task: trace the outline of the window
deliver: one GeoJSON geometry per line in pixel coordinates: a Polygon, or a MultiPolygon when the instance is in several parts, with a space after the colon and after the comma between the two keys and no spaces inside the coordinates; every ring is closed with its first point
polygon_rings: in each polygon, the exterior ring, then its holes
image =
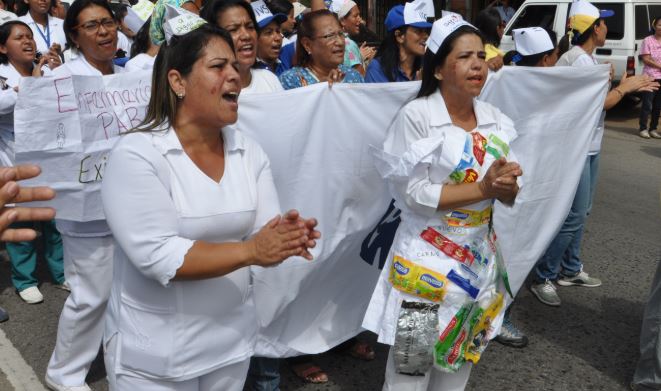
{"type": "Polygon", "coordinates": [[[647,5],[635,5],[635,39],[638,40],[643,39],[650,34],[650,20],[648,16],[647,9],[647,5]]]}
{"type": "Polygon", "coordinates": [[[651,20],[656,18],[660,18],[661,16],[661,5],[655,4],[649,4],[648,6],[649,12],[648,19],[647,19],[650,24],[651,20]]]}
{"type": "Polygon", "coordinates": [[[623,38],[625,29],[624,26],[624,3],[592,3],[601,10],[610,10],[614,11],[614,15],[610,17],[604,19],[608,27],[607,40],[619,40],[623,38]]]}
{"type": "Polygon", "coordinates": [[[552,30],[554,22],[557,5],[527,5],[520,13],[515,21],[506,33],[508,35],[512,35],[511,31],[514,29],[529,27],[543,27],[552,30]]]}

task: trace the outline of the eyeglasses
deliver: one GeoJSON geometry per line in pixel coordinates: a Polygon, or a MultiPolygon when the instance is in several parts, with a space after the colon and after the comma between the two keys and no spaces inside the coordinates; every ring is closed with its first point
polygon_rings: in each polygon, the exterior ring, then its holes
{"type": "Polygon", "coordinates": [[[342,31],[338,31],[338,32],[326,34],[326,35],[316,37],[315,39],[319,39],[323,40],[327,44],[332,42],[337,39],[344,41],[344,34],[342,31]]]}
{"type": "Polygon", "coordinates": [[[79,25],[74,28],[77,29],[81,29],[90,34],[97,33],[102,25],[106,30],[113,31],[117,29],[117,24],[115,20],[110,18],[106,18],[101,20],[94,20],[88,21],[79,25]]]}

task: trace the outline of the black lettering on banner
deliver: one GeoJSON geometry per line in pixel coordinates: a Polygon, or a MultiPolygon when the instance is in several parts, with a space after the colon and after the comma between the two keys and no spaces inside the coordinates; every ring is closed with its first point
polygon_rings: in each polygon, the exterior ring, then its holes
{"type": "Polygon", "coordinates": [[[369,264],[373,265],[378,255],[379,262],[378,265],[379,269],[383,268],[394,239],[397,229],[401,221],[401,211],[395,205],[395,201],[392,200],[387,210],[376,226],[365,238],[361,246],[360,257],[369,264]]]}

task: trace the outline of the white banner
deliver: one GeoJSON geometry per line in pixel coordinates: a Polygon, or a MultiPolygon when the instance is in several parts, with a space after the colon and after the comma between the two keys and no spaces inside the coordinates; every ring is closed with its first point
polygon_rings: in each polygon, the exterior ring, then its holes
{"type": "MultiPolygon", "coordinates": [[[[258,140],[268,154],[283,210],[296,207],[305,216],[317,217],[323,236],[312,262],[295,259],[271,269],[254,268],[254,292],[263,327],[256,352],[261,355],[280,356],[323,352],[360,332],[365,310],[399,222],[399,216],[367,150],[369,145],[381,146],[387,130],[399,109],[416,95],[420,83],[401,83],[329,86],[322,84],[275,94],[259,94],[241,98],[238,128],[258,140]]],[[[600,112],[607,81],[606,67],[544,69],[506,68],[490,79],[483,98],[499,107],[513,119],[521,136],[512,147],[523,167],[525,184],[513,210],[496,209],[496,224],[513,285],[517,289],[566,216],[588,148],[590,130],[600,112]]],[[[23,83],[16,111],[16,148],[19,161],[40,163],[45,171],[39,180],[58,189],[57,216],[81,221],[102,218],[98,187],[103,171],[103,158],[117,135],[138,120],[147,101],[140,91],[148,91],[149,78],[146,73],[103,77],[75,77],[69,80],[37,79],[23,83]]]]}
{"type": "Polygon", "coordinates": [[[602,112],[608,85],[610,65],[601,65],[593,67],[555,67],[551,68],[505,67],[500,71],[490,76],[480,98],[491,103],[512,119],[519,136],[513,143],[512,148],[524,172],[524,185],[517,197],[514,207],[509,208],[497,203],[494,215],[494,227],[502,245],[502,252],[507,264],[511,287],[514,294],[519,290],[529,273],[557,233],[569,212],[587,155],[594,128],[602,112]]]}
{"type": "Polygon", "coordinates": [[[59,78],[22,78],[14,114],[15,124],[15,151],[17,164],[30,162],[40,164],[43,174],[27,183],[34,185],[49,185],[57,191],[57,198],[48,204],[56,208],[58,218],[76,221],[87,221],[104,219],[100,195],[100,185],[107,157],[119,134],[128,130],[140,123],[144,116],[151,92],[151,72],[143,71],[102,77],[94,76],[78,76],[59,78]]]}

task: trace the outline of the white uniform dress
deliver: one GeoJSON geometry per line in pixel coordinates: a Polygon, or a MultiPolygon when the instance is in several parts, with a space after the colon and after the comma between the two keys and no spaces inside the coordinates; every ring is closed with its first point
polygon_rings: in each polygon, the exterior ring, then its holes
{"type": "Polygon", "coordinates": [[[64,51],[66,43],[66,36],[63,29],[64,20],[48,15],[48,22],[47,26],[43,27],[35,22],[29,12],[17,19],[27,24],[32,29],[34,40],[37,46],[37,50],[43,54],[47,53],[50,48],[54,43],[58,43],[64,51]]]}
{"type": "Polygon", "coordinates": [[[112,390],[242,390],[254,344],[258,325],[250,288],[250,269],[242,268],[222,277],[189,281],[172,281],[190,247],[198,240],[217,243],[244,241],[279,212],[279,203],[267,156],[257,143],[229,127],[222,130],[225,158],[225,170],[219,183],[203,173],[184,151],[174,129],[166,127],[167,131],[136,133],[123,136],[113,149],[105,173],[102,190],[105,213],[117,243],[112,293],[108,308],[105,335],[106,365],[112,390]]]}
{"type": "MultiPolygon", "coordinates": [[[[388,133],[379,169],[388,181],[397,205],[402,211],[402,221],[365,315],[363,327],[378,334],[378,342],[394,345],[402,301],[433,302],[423,297],[396,289],[390,281],[391,273],[404,275],[419,266],[427,269],[420,281],[446,290],[438,311],[439,332],[444,331],[460,308],[478,303],[483,309],[506,295],[496,259],[496,244],[489,227],[492,200],[486,200],[451,210],[437,211],[443,185],[451,183],[467,183],[480,181],[497,156],[506,156],[509,161],[515,160],[507,145],[517,136],[512,121],[498,110],[487,103],[474,100],[474,109],[477,120],[477,128],[470,133],[453,125],[441,94],[437,91],[428,97],[416,99],[405,106],[398,114],[388,133]],[[420,236],[425,231],[442,235],[442,243],[448,246],[445,251],[420,236]],[[472,297],[454,281],[467,280],[480,292],[472,297]],[[456,244],[464,258],[447,249],[456,244]]],[[[436,370],[427,371],[425,376],[409,376],[396,373],[391,349],[386,371],[384,390],[463,390],[470,374],[471,363],[467,362],[455,373],[447,373],[436,370]]],[[[497,334],[502,322],[502,305],[485,331],[486,335],[477,345],[483,349],[487,342],[497,334]]]]}
{"type": "MultiPolygon", "coordinates": [[[[59,385],[70,386],[83,386],[92,361],[97,356],[103,335],[103,320],[112,282],[114,242],[109,228],[105,220],[97,220],[83,223],[66,220],[56,219],[56,226],[62,237],[64,252],[64,269],[66,281],[70,284],[71,292],[64,305],[59,321],[56,345],[47,368],[47,377],[59,385]]],[[[103,75],[99,71],[86,61],[84,56],[80,55],[74,60],[67,62],[54,70],[53,75],[59,77],[73,75],[103,75]]],[[[115,66],[114,73],[122,72],[123,68],[115,66]]]]}

